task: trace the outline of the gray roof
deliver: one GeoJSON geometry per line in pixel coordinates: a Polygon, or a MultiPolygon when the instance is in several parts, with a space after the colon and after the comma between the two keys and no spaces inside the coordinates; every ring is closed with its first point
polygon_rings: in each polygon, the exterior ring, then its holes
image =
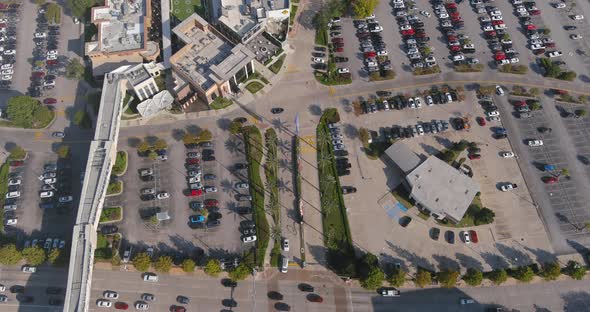
{"type": "Polygon", "coordinates": [[[411,171],[419,165],[421,161],[420,157],[418,155],[408,148],[408,146],[401,142],[397,142],[392,145],[385,151],[385,155],[402,170],[406,174],[411,171]]]}
{"type": "Polygon", "coordinates": [[[431,156],[405,177],[411,187],[411,197],[432,212],[441,216],[447,216],[456,221],[461,220],[476,194],[481,190],[475,181],[460,172],[435,156],[431,156]]]}

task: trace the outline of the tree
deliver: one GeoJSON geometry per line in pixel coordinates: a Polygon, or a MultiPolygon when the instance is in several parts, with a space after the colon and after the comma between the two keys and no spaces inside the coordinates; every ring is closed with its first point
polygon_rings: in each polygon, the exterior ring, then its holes
{"type": "Polygon", "coordinates": [[[370,144],[368,143],[369,137],[369,130],[363,127],[359,129],[359,138],[361,141],[363,145],[370,144]]]}
{"type": "Polygon", "coordinates": [[[559,74],[557,78],[561,80],[573,81],[577,76],[576,72],[572,71],[564,71],[559,74]]]}
{"type": "Polygon", "coordinates": [[[526,266],[522,266],[517,268],[514,272],[514,277],[518,280],[522,282],[529,282],[533,279],[534,275],[534,273],[531,268],[532,267],[526,266]]]}
{"type": "Polygon", "coordinates": [[[16,248],[15,244],[9,244],[2,246],[0,249],[0,263],[6,265],[13,265],[17,263],[22,259],[22,255],[20,251],[16,248]]]}
{"type": "Polygon", "coordinates": [[[220,263],[220,261],[216,259],[210,259],[206,264],[205,269],[204,267],[204,272],[209,275],[215,277],[217,277],[222,271],[220,263]]]}
{"type": "Polygon", "coordinates": [[[476,225],[489,224],[493,222],[495,215],[495,213],[491,210],[485,207],[481,209],[475,214],[474,219],[474,224],[476,225]]]}
{"type": "Polygon", "coordinates": [[[242,263],[239,265],[233,270],[229,272],[229,277],[234,281],[238,281],[243,280],[249,275],[251,271],[249,267],[244,263],[242,263]]]}
{"type": "Polygon", "coordinates": [[[158,156],[158,154],[154,151],[150,151],[148,155],[148,158],[152,160],[156,160],[158,156]]]}
{"type": "Polygon", "coordinates": [[[154,149],[157,150],[163,150],[167,148],[167,142],[163,139],[158,139],[154,144],[154,149]]]}
{"type": "Polygon", "coordinates": [[[69,9],[71,10],[72,14],[73,15],[81,19],[85,16],[86,12],[91,8],[95,1],[91,0],[67,0],[66,4],[69,9]]]}
{"type": "Polygon", "coordinates": [[[562,175],[566,177],[569,177],[570,176],[569,171],[567,168],[562,168],[560,172],[560,175],[562,175]]]}
{"type": "Polygon", "coordinates": [[[540,93],[540,89],[535,87],[534,87],[530,89],[529,88],[529,93],[534,96],[538,96],[540,93]]]}
{"type": "Polygon", "coordinates": [[[548,77],[556,78],[560,75],[561,71],[561,70],[558,65],[556,65],[548,58],[541,58],[539,62],[541,66],[545,69],[545,76],[548,77]]]}
{"type": "Polygon", "coordinates": [[[212,138],[212,134],[208,129],[204,129],[199,133],[198,138],[198,140],[201,142],[206,141],[210,141],[212,138]]]}
{"type": "Polygon", "coordinates": [[[481,271],[474,268],[469,268],[466,273],[463,277],[463,279],[468,285],[473,286],[479,286],[481,283],[483,279],[483,274],[481,271]]]}
{"type": "Polygon", "coordinates": [[[41,105],[39,101],[34,99],[29,96],[16,96],[8,99],[7,113],[8,117],[15,126],[26,128],[42,127],[49,123],[53,119],[53,114],[47,106],[41,105]]]}
{"type": "Polygon", "coordinates": [[[229,128],[230,133],[235,135],[240,133],[242,129],[242,123],[234,120],[234,121],[231,122],[229,128]]]}
{"type": "Polygon", "coordinates": [[[392,271],[392,273],[388,276],[387,280],[390,284],[392,286],[396,287],[400,287],[405,283],[406,277],[407,272],[401,268],[397,268],[392,271]]]}
{"type": "Polygon", "coordinates": [[[359,266],[360,283],[362,287],[368,289],[375,289],[381,286],[384,278],[385,277],[383,272],[379,266],[379,263],[377,257],[371,253],[367,253],[362,256],[359,266]]]}
{"type": "Polygon", "coordinates": [[[371,15],[372,14],[379,3],[379,0],[357,0],[352,3],[352,7],[355,15],[358,18],[364,18],[371,15]]]}
{"type": "Polygon", "coordinates": [[[15,159],[19,160],[20,159],[24,159],[26,155],[26,151],[21,147],[17,145],[16,145],[10,149],[10,159],[15,159]]]}
{"type": "Polygon", "coordinates": [[[194,260],[190,259],[185,259],[182,263],[182,267],[184,272],[194,272],[195,268],[196,265],[194,260]]]}
{"type": "Polygon", "coordinates": [[[499,285],[507,281],[508,276],[507,272],[503,269],[498,269],[489,273],[488,279],[492,281],[494,284],[499,285]]]}
{"type": "Polygon", "coordinates": [[[451,270],[445,270],[437,273],[437,278],[438,280],[444,288],[450,288],[455,286],[460,275],[461,274],[457,271],[451,270]]]}
{"type": "Polygon", "coordinates": [[[54,248],[49,253],[47,257],[48,262],[53,265],[56,265],[59,259],[61,254],[60,249],[54,248]]]}
{"type": "Polygon", "coordinates": [[[143,154],[151,150],[151,147],[148,142],[144,141],[142,141],[138,144],[137,149],[140,154],[143,154]]]}
{"type": "Polygon", "coordinates": [[[30,265],[36,266],[44,263],[46,259],[46,255],[44,249],[38,246],[34,247],[30,247],[23,249],[22,254],[23,256],[27,261],[30,265]]]}
{"type": "Polygon", "coordinates": [[[541,275],[547,280],[556,280],[559,276],[561,273],[561,268],[558,262],[556,261],[552,261],[554,262],[549,262],[544,264],[543,266],[543,270],[541,275]]]}
{"type": "Polygon", "coordinates": [[[422,288],[432,283],[432,277],[430,272],[425,270],[419,267],[414,280],[416,286],[422,288]]]}
{"type": "Polygon", "coordinates": [[[542,107],[539,101],[534,101],[529,105],[530,107],[530,109],[534,111],[535,110],[540,110],[542,107]]]}
{"type": "Polygon", "coordinates": [[[183,136],[182,141],[183,139],[183,144],[187,145],[192,144],[194,144],[198,142],[198,138],[195,134],[189,133],[185,133],[183,136]]]}
{"type": "Polygon", "coordinates": [[[572,277],[573,279],[580,280],[585,276],[586,272],[586,267],[575,261],[570,260],[567,265],[564,269],[564,273],[572,277]]]}
{"type": "Polygon", "coordinates": [[[77,111],[74,115],[73,119],[73,123],[79,127],[87,129],[92,127],[92,121],[90,118],[89,114],[83,109],[77,111]]]}
{"type": "Polygon", "coordinates": [[[39,6],[41,6],[45,4],[46,3],[45,0],[35,0],[34,3],[39,6]]]}
{"type": "Polygon", "coordinates": [[[137,271],[147,271],[150,267],[151,263],[151,259],[148,253],[146,252],[142,252],[137,254],[136,255],[132,261],[133,264],[137,271]]]}
{"type": "MultiPolygon", "coordinates": [[[[70,60],[70,62],[66,65],[65,70],[65,75],[67,79],[74,80],[79,80],[84,78],[85,69],[84,65],[80,63],[80,61],[76,58],[70,60]]],[[[80,1],[83,2],[84,0],[80,1]]]]}
{"type": "Polygon", "coordinates": [[[583,117],[587,115],[587,110],[583,109],[579,109],[575,111],[575,115],[579,117],[583,117]]]}
{"type": "Polygon", "coordinates": [[[173,262],[172,258],[169,256],[160,256],[156,261],[154,265],[155,269],[159,272],[161,272],[165,273],[169,272],[172,266],[173,262]]]}
{"type": "Polygon", "coordinates": [[[69,158],[70,154],[70,146],[66,144],[63,144],[59,146],[56,153],[58,154],[59,158],[65,159],[69,158]]]}

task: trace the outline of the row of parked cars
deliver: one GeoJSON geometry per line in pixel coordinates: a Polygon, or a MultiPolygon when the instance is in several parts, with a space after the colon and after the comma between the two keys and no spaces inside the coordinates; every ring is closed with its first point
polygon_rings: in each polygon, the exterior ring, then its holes
{"type": "Polygon", "coordinates": [[[335,156],[336,156],[337,174],[340,176],[350,175],[350,171],[351,165],[346,157],[348,156],[348,152],[346,151],[346,147],[343,142],[343,136],[341,133],[339,126],[335,123],[329,123],[328,126],[330,133],[335,156]]]}
{"type": "Polygon", "coordinates": [[[436,104],[446,104],[458,101],[458,95],[456,91],[452,90],[445,92],[434,89],[429,94],[423,97],[419,96],[411,96],[397,95],[393,96],[392,92],[386,91],[378,91],[377,93],[381,100],[371,103],[364,101],[360,102],[361,108],[361,114],[375,113],[379,111],[399,110],[407,108],[417,109],[426,106],[432,106],[436,104]]]}
{"type": "Polygon", "coordinates": [[[13,75],[15,71],[14,67],[16,54],[17,38],[16,36],[17,32],[17,24],[20,20],[20,3],[13,3],[2,10],[2,18],[0,18],[0,74],[0,89],[10,89],[13,75]]]}
{"type": "Polygon", "coordinates": [[[364,63],[368,72],[377,72],[381,70],[391,70],[392,68],[391,62],[388,57],[387,47],[383,40],[381,32],[383,31],[383,27],[379,25],[379,22],[375,20],[374,16],[370,16],[364,20],[358,20],[354,21],[355,26],[357,29],[357,36],[360,42],[360,48],[363,53],[364,63]]]}
{"type": "Polygon", "coordinates": [[[31,96],[35,97],[39,97],[43,96],[45,91],[50,90],[55,88],[55,82],[57,74],[57,66],[59,65],[58,40],[60,29],[59,25],[52,24],[50,25],[46,16],[46,5],[39,7],[38,13],[36,33],[34,35],[34,40],[35,46],[33,52],[33,67],[31,81],[31,85],[29,89],[31,96]]]}
{"type": "MultiPolygon", "coordinates": [[[[424,28],[424,24],[417,15],[411,14],[407,14],[407,9],[403,8],[395,8],[396,2],[399,6],[400,1],[403,3],[403,0],[395,0],[394,7],[395,13],[402,37],[405,44],[406,52],[413,69],[428,67],[433,67],[437,65],[436,60],[432,53],[432,49],[428,44],[430,37],[427,36],[424,28]]],[[[427,16],[427,12],[421,11],[422,16],[427,16]]]]}
{"type": "Polygon", "coordinates": [[[441,30],[446,36],[448,47],[451,53],[451,57],[455,65],[468,64],[472,65],[480,63],[477,58],[467,58],[464,54],[471,54],[475,53],[475,47],[471,40],[463,32],[457,33],[464,28],[464,23],[458,10],[457,3],[448,1],[434,0],[432,2],[435,14],[438,16],[441,30]]]}

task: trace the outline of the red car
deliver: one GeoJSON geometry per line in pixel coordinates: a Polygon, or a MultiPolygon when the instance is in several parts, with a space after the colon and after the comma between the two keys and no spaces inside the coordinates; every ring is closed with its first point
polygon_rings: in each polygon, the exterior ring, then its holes
{"type": "Polygon", "coordinates": [[[22,161],[11,161],[10,164],[10,166],[15,167],[23,166],[24,164],[24,162],[22,161]]]}
{"type": "Polygon", "coordinates": [[[475,230],[470,230],[469,233],[471,241],[471,242],[475,243],[478,243],[478,238],[477,234],[475,230]]]}
{"type": "Polygon", "coordinates": [[[451,17],[451,21],[453,22],[457,22],[462,21],[461,17],[459,16],[453,16],[455,17],[451,17]]]}
{"type": "Polygon", "coordinates": [[[470,160],[474,160],[481,159],[481,155],[479,154],[469,154],[468,157],[470,160]]]}
{"type": "Polygon", "coordinates": [[[188,197],[197,197],[202,195],[202,193],[203,193],[201,189],[197,189],[195,190],[190,190],[187,194],[188,197]]]}
{"type": "Polygon", "coordinates": [[[452,12],[448,14],[452,17],[459,17],[460,15],[460,13],[458,12],[452,12]]]}
{"type": "Polygon", "coordinates": [[[559,181],[557,177],[549,177],[547,176],[542,178],[543,182],[547,184],[554,184],[558,182],[559,181]]]}
{"type": "Polygon", "coordinates": [[[486,122],[484,118],[482,117],[477,117],[476,119],[479,125],[481,126],[485,126],[486,124],[486,122]]]}
{"type": "Polygon", "coordinates": [[[332,42],[338,42],[342,43],[343,42],[343,38],[334,38],[333,37],[332,42]]]}
{"type": "Polygon", "coordinates": [[[493,38],[497,36],[497,33],[494,31],[486,31],[485,34],[487,38],[493,38]]]}
{"type": "Polygon", "coordinates": [[[53,104],[57,103],[57,100],[53,98],[47,98],[42,102],[45,104],[53,104]]]}
{"type": "Polygon", "coordinates": [[[461,47],[459,46],[450,46],[450,50],[454,52],[457,52],[461,50],[461,47]]]}
{"type": "Polygon", "coordinates": [[[568,94],[568,92],[564,90],[556,89],[552,89],[553,93],[563,95],[568,94]]]}
{"type": "Polygon", "coordinates": [[[527,106],[526,102],[524,101],[515,101],[513,105],[516,107],[522,107],[527,106]]]}
{"type": "Polygon", "coordinates": [[[170,307],[170,312],[186,312],[186,308],[185,308],[181,306],[175,306],[175,305],[170,307]]]}
{"type": "Polygon", "coordinates": [[[208,199],[204,201],[205,206],[217,206],[219,204],[218,200],[214,199],[208,199]]]}
{"type": "Polygon", "coordinates": [[[344,52],[344,48],[343,47],[339,47],[335,49],[335,52],[344,52]]]}
{"type": "Polygon", "coordinates": [[[492,25],[498,25],[503,24],[505,23],[501,20],[497,21],[492,21],[492,25]]]}
{"type": "Polygon", "coordinates": [[[417,39],[418,38],[421,38],[426,37],[426,34],[424,33],[420,33],[416,34],[417,39]]]}
{"type": "Polygon", "coordinates": [[[533,10],[535,11],[530,11],[529,13],[534,16],[542,14],[541,13],[541,11],[539,10],[533,10]]]}
{"type": "Polygon", "coordinates": [[[529,25],[526,26],[527,30],[535,30],[537,29],[536,25],[531,25],[533,24],[529,25]]]}
{"type": "Polygon", "coordinates": [[[129,306],[128,305],[127,303],[121,302],[116,302],[114,306],[115,306],[115,309],[123,310],[127,310],[129,306]]]}
{"type": "Polygon", "coordinates": [[[556,45],[555,42],[548,42],[550,43],[546,43],[545,46],[548,48],[555,48],[556,45]]]}
{"type": "Polygon", "coordinates": [[[412,29],[408,29],[410,30],[405,30],[400,33],[403,33],[401,34],[405,36],[408,35],[414,35],[415,33],[416,32],[412,29]]]}
{"type": "Polygon", "coordinates": [[[371,58],[376,57],[377,53],[376,55],[376,52],[372,51],[368,52],[365,52],[364,56],[366,57],[364,58],[371,58]]]}
{"type": "Polygon", "coordinates": [[[497,52],[499,53],[496,53],[494,57],[496,61],[500,61],[506,59],[506,55],[502,52],[497,52]]]}
{"type": "Polygon", "coordinates": [[[447,9],[450,8],[457,8],[457,5],[454,3],[448,3],[445,5],[447,9]]]}
{"type": "Polygon", "coordinates": [[[56,60],[47,60],[46,63],[48,65],[57,65],[58,63],[58,61],[56,60]]]}
{"type": "Polygon", "coordinates": [[[6,28],[7,27],[6,23],[0,23],[0,28],[6,28]]]}
{"type": "Polygon", "coordinates": [[[32,75],[34,77],[44,77],[45,75],[45,73],[43,72],[33,72],[32,75]]]}
{"type": "Polygon", "coordinates": [[[456,41],[458,40],[456,36],[454,35],[449,35],[448,34],[447,39],[450,43],[452,41],[456,41]]]}
{"type": "Polygon", "coordinates": [[[195,158],[187,158],[186,161],[187,164],[199,164],[200,162],[200,160],[195,158]]]}
{"type": "Polygon", "coordinates": [[[322,303],[323,302],[323,298],[319,295],[315,294],[309,294],[307,297],[310,302],[322,303]]]}
{"type": "Polygon", "coordinates": [[[538,55],[544,54],[547,51],[544,49],[536,49],[538,50],[533,50],[533,54],[538,55]]]}

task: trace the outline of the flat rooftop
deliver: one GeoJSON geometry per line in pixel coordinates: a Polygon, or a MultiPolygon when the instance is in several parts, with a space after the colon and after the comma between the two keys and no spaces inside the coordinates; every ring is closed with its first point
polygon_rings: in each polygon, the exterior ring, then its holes
{"type": "Polygon", "coordinates": [[[105,6],[101,7],[96,7],[92,9],[92,22],[96,24],[99,28],[99,44],[97,50],[108,53],[140,49],[144,47],[145,42],[144,26],[148,0],[105,0],[105,6]]]}
{"type": "Polygon", "coordinates": [[[254,54],[243,45],[239,44],[235,46],[225,41],[221,38],[210,28],[208,23],[195,13],[173,29],[173,32],[187,45],[175,54],[172,61],[176,68],[183,73],[204,90],[208,89],[216,83],[221,83],[227,81],[241,69],[254,59],[254,54]]]}
{"type": "Polygon", "coordinates": [[[443,216],[446,214],[456,220],[461,220],[476,194],[481,190],[474,180],[460,172],[435,156],[431,156],[406,176],[406,178],[411,187],[411,196],[431,211],[436,214],[443,216]]]}
{"type": "Polygon", "coordinates": [[[222,0],[222,13],[218,20],[231,29],[239,35],[242,36],[255,27],[258,22],[256,15],[256,8],[248,6],[246,0],[222,0]]]}

